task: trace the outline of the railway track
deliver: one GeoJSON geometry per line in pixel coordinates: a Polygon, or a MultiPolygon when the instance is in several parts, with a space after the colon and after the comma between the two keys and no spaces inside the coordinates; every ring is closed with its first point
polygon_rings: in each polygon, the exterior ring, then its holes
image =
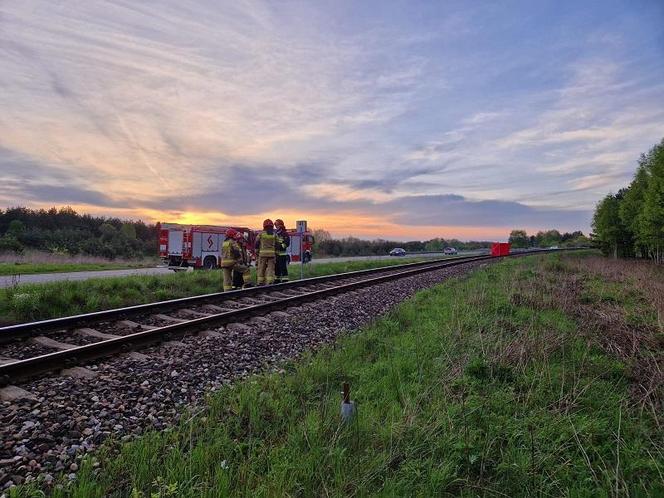
{"type": "MultiPolygon", "coordinates": [[[[471,262],[495,259],[488,256],[468,256],[385,267],[313,278],[265,287],[258,287],[230,292],[210,294],[16,325],[0,328],[0,387],[49,372],[77,367],[95,359],[134,351],[149,345],[166,341],[173,341],[184,335],[198,333],[209,335],[219,334],[210,328],[241,321],[315,300],[414,275],[471,262]]],[[[539,254],[549,251],[535,251],[539,254]]],[[[528,252],[513,255],[532,254],[528,252]]]]}

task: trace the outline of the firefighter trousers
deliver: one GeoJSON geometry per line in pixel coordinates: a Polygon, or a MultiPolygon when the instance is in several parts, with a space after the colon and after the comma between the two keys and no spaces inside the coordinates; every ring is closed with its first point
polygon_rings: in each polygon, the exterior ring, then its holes
{"type": "Polygon", "coordinates": [[[285,282],[289,281],[288,270],[288,266],[290,258],[288,255],[276,255],[275,273],[276,277],[275,282],[285,282]]]}
{"type": "Polygon", "coordinates": [[[228,291],[233,289],[233,270],[242,273],[244,285],[246,285],[251,282],[251,276],[249,268],[245,264],[237,263],[232,266],[226,266],[222,267],[223,281],[223,290],[228,291]]]}
{"type": "Polygon", "coordinates": [[[267,257],[261,256],[259,255],[257,263],[257,285],[264,285],[266,284],[270,285],[274,283],[275,275],[275,256],[267,257]]]}

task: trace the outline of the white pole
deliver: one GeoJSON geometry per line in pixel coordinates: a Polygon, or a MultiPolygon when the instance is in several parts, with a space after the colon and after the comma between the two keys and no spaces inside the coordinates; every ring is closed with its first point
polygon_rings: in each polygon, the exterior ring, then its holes
{"type": "Polygon", "coordinates": [[[299,243],[300,251],[300,270],[301,268],[300,275],[300,279],[303,279],[303,271],[304,267],[303,254],[303,233],[301,233],[300,236],[300,245],[299,243]]]}
{"type": "Polygon", "coordinates": [[[296,223],[296,231],[300,237],[299,244],[300,266],[300,279],[303,279],[304,267],[303,254],[303,250],[304,236],[306,232],[307,228],[307,224],[306,220],[298,220],[296,223]]]}

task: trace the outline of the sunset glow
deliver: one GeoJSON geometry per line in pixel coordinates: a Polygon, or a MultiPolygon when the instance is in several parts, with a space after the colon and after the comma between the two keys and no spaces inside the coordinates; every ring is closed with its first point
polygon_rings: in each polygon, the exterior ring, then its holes
{"type": "Polygon", "coordinates": [[[335,235],[399,239],[426,239],[439,236],[466,239],[504,239],[512,228],[578,230],[589,231],[590,214],[599,197],[628,183],[640,153],[660,139],[664,128],[664,57],[661,42],[662,5],[646,1],[631,9],[626,2],[535,2],[473,6],[465,2],[210,2],[115,3],[30,1],[0,3],[0,203],[5,206],[51,207],[69,205],[80,212],[151,221],[259,226],[264,218],[307,219],[311,227],[327,229],[335,235]]]}

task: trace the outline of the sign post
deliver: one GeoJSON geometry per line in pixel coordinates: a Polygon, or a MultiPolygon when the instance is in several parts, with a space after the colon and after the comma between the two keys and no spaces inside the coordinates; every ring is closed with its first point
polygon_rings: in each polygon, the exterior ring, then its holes
{"type": "Polygon", "coordinates": [[[296,230],[300,235],[299,253],[300,261],[300,279],[303,279],[304,267],[303,253],[303,249],[304,235],[307,229],[307,220],[298,220],[296,223],[296,230]]]}

